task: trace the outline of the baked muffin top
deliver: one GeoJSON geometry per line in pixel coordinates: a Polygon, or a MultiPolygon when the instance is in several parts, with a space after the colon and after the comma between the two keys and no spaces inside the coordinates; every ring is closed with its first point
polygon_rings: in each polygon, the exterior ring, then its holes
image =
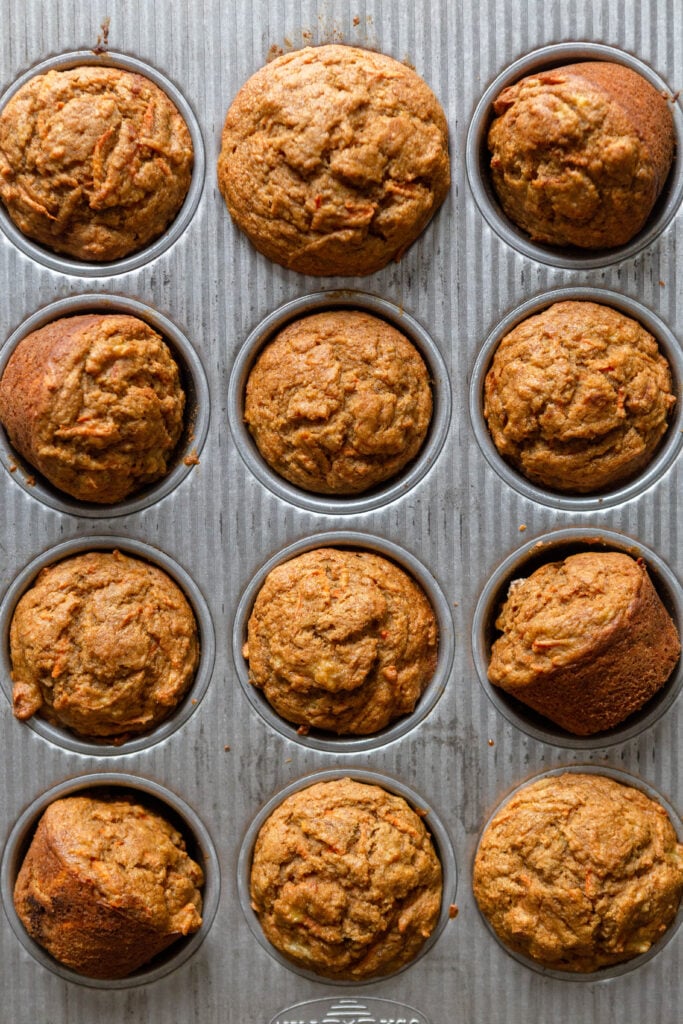
{"type": "Polygon", "coordinates": [[[286,798],[261,827],[254,850],[250,885],[252,905],[268,940],[284,955],[302,967],[331,978],[361,980],[391,973],[412,960],[434,929],[439,916],[442,894],[441,866],[423,822],[404,799],[374,785],[341,779],[312,785],[286,798]]]}
{"type": "Polygon", "coordinates": [[[66,70],[52,70],[31,79],[14,94],[0,114],[0,196],[12,220],[25,235],[59,253],[91,263],[118,260],[139,250],[163,233],[180,209],[190,185],[193,161],[192,141],[186,123],[167,95],[148,78],[121,68],[85,65],[66,70]]]}
{"type": "Polygon", "coordinates": [[[495,816],[482,836],[475,860],[472,888],[480,908],[503,943],[547,968],[578,972],[590,972],[642,955],[659,939],[675,917],[683,890],[683,848],[663,807],[637,789],[600,775],[568,773],[535,781],[517,792],[495,816]]]}
{"type": "Polygon", "coordinates": [[[411,69],[386,55],[354,47],[334,44],[307,48],[280,56],[254,74],[236,95],[225,120],[217,178],[231,216],[262,254],[288,268],[312,275],[366,275],[399,258],[419,235],[446,196],[450,182],[447,124],[441,107],[426,83],[411,69]]]}
{"type": "Polygon", "coordinates": [[[283,328],[260,354],[246,382],[245,419],[263,457],[277,473],[305,490],[324,494],[357,495],[395,475],[415,457],[425,437],[432,413],[432,398],[427,369],[418,351],[401,332],[377,317],[355,310],[331,310],[299,319],[283,328]]]}

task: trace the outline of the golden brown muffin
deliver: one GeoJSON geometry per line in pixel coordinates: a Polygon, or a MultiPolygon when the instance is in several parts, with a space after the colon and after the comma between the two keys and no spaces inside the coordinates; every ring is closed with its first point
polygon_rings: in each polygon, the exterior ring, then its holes
{"type": "Polygon", "coordinates": [[[646,953],[662,936],[675,917],[683,890],[683,848],[663,807],[634,787],[622,785],[603,775],[568,773],[530,783],[513,796],[495,816],[483,834],[475,860],[473,880],[474,894],[482,912],[504,945],[549,969],[577,972],[592,972],[646,953]]]}
{"type": "Polygon", "coordinates": [[[182,591],[164,571],[146,562],[115,552],[98,551],[67,558],[42,570],[31,588],[23,595],[14,612],[10,629],[14,715],[24,721],[35,713],[82,736],[122,743],[131,734],[145,733],[166,718],[184,696],[194,676],[200,654],[196,619],[182,591]]]}
{"type": "Polygon", "coordinates": [[[52,70],[31,79],[10,99],[0,115],[0,196],[12,220],[24,234],[53,250],[84,261],[99,262],[119,259],[138,251],[162,234],[178,213],[190,185],[193,160],[192,142],[186,123],[167,95],[146,77],[119,68],[98,66],[82,66],[67,70],[52,70]]]}
{"type": "Polygon", "coordinates": [[[493,104],[495,115],[488,137],[493,185],[505,213],[535,241],[558,246],[572,245],[589,249],[623,246],[643,228],[668,176],[674,153],[673,117],[667,101],[644,77],[624,65],[608,62],[584,62],[533,74],[504,89],[493,104]]]}
{"type": "Polygon", "coordinates": [[[340,734],[366,735],[379,731],[396,718],[410,713],[436,670],[438,635],[435,613],[421,588],[413,579],[386,558],[364,551],[323,548],[307,552],[278,566],[269,573],[256,599],[248,624],[248,640],[243,652],[249,663],[249,678],[284,719],[302,726],[318,728],[340,734]]]}
{"type": "Polygon", "coordinates": [[[403,799],[375,786],[341,779],[315,784],[286,798],[264,823],[257,837],[251,871],[251,901],[267,939],[283,954],[299,966],[326,977],[360,981],[394,972],[412,960],[437,925],[442,897],[441,865],[422,821],[403,799]]]}
{"type": "Polygon", "coordinates": [[[410,68],[385,55],[345,45],[326,45],[285,54],[256,72],[240,90],[227,113],[218,165],[218,182],[232,218],[262,254],[287,268],[312,275],[363,275],[372,273],[401,256],[420,234],[447,194],[450,182],[447,122],[439,103],[426,83],[410,68]]]}
{"type": "Polygon", "coordinates": [[[264,459],[281,476],[308,491],[325,494],[346,495],[363,492],[395,475],[417,455],[427,431],[432,413],[432,398],[427,368],[417,350],[403,334],[379,318],[356,310],[337,310],[307,316],[288,325],[265,348],[252,369],[246,386],[245,419],[264,459]]]}
{"type": "Polygon", "coordinates": [[[656,341],[639,323],[609,307],[587,301],[563,301],[520,323],[501,340],[485,380],[484,415],[498,452],[532,482],[564,493],[589,494],[624,483],[646,467],[668,427],[668,418],[675,403],[670,365],[659,351],[656,341]]]}
{"type": "Polygon", "coordinates": [[[15,449],[59,489],[80,500],[104,504],[115,503],[165,475],[182,431],[185,400],[177,365],[162,337],[139,318],[120,314],[70,316],[55,321],[25,337],[14,350],[0,381],[0,418],[15,449]]]}
{"type": "Polygon", "coordinates": [[[586,551],[540,567],[528,578],[514,581],[495,624],[502,633],[492,646],[488,675],[492,683],[575,735],[589,735],[614,727],[640,708],[665,684],[679,659],[680,645],[677,629],[651,583],[644,562],[619,552],[586,551]]]}
{"type": "Polygon", "coordinates": [[[43,814],[18,875],[14,892],[15,909],[30,936],[59,962],[87,977],[113,979],[125,977],[145,964],[177,940],[197,931],[201,924],[203,871],[187,854],[182,836],[165,819],[129,799],[106,800],[76,795],[53,802],[43,814]]]}

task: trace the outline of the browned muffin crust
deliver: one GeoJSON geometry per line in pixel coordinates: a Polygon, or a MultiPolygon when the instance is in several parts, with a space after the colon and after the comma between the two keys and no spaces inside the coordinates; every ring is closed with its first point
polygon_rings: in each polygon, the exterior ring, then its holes
{"type": "Polygon", "coordinates": [[[131,735],[147,732],[170,714],[190,687],[199,659],[198,629],[194,615],[182,591],[163,570],[143,561],[115,552],[94,552],[71,557],[44,569],[16,606],[10,628],[14,715],[24,721],[36,713],[83,736],[121,742],[131,735]]]}
{"type": "Polygon", "coordinates": [[[504,945],[550,969],[578,972],[592,972],[646,953],[662,936],[675,917],[683,891],[683,848],[663,807],[637,789],[600,775],[567,773],[528,784],[507,802],[485,831],[474,862],[473,888],[478,905],[504,945]]]}
{"type": "Polygon", "coordinates": [[[287,797],[263,824],[256,841],[251,872],[251,901],[267,939],[284,955],[302,967],[329,978],[363,980],[396,971],[414,958],[438,922],[442,893],[441,866],[423,822],[404,800],[376,786],[341,779],[316,784],[287,797]]]}
{"type": "Polygon", "coordinates": [[[271,570],[258,594],[248,624],[248,640],[243,652],[249,663],[249,678],[264,694],[277,713],[292,723],[342,734],[366,735],[379,731],[395,719],[411,712],[433,675],[437,658],[438,634],[435,614],[425,594],[413,579],[386,558],[364,551],[320,548],[291,559],[271,570]]]}
{"type": "Polygon", "coordinates": [[[15,910],[30,936],[64,965],[88,977],[113,979],[125,977],[145,964],[177,940],[198,930],[201,924],[203,874],[200,866],[188,856],[182,836],[163,818],[131,800],[105,800],[76,795],[55,801],[44,812],[18,875],[14,892],[15,910]]]}
{"type": "Polygon", "coordinates": [[[162,234],[179,211],[190,185],[193,160],[192,142],[186,123],[167,95],[146,77],[119,68],[98,66],[82,66],[67,70],[52,70],[31,79],[11,98],[0,114],[0,196],[12,220],[25,235],[60,253],[86,261],[98,262],[115,260],[134,253],[162,234]]]}
{"type": "Polygon", "coordinates": [[[678,661],[681,646],[677,630],[649,578],[644,562],[619,552],[586,551],[540,567],[528,578],[513,582],[495,625],[503,634],[493,643],[488,673],[490,681],[574,735],[589,735],[614,727],[644,705],[667,681],[678,661]]]}
{"type": "Polygon", "coordinates": [[[561,246],[572,245],[589,249],[614,247],[627,243],[643,228],[669,173],[674,153],[674,131],[672,114],[666,99],[642,76],[624,65],[610,62],[584,62],[530,75],[505,89],[494,102],[495,118],[488,133],[493,185],[506,215],[535,241],[561,246]]]}
{"type": "Polygon", "coordinates": [[[246,388],[245,419],[263,457],[279,475],[310,492],[344,495],[361,493],[395,475],[417,455],[426,434],[432,413],[432,397],[427,369],[418,351],[401,332],[377,317],[356,310],[336,310],[304,317],[288,325],[263,349],[249,375],[246,388]]]}
{"type": "Polygon", "coordinates": [[[532,482],[566,493],[588,494],[626,482],[648,465],[667,429],[670,414],[675,402],[671,371],[654,338],[639,323],[609,307],[589,301],[563,301],[520,323],[500,341],[485,381],[484,414],[497,451],[532,482]]]}
{"type": "Polygon", "coordinates": [[[450,182],[447,123],[441,107],[426,83],[410,68],[385,55],[345,45],[323,45],[285,54],[258,70],[240,90],[227,113],[218,165],[218,183],[232,217],[262,254],[288,268],[312,275],[362,275],[372,273],[401,256],[420,234],[447,194],[450,182]]]}
{"type": "Polygon", "coordinates": [[[117,502],[165,475],[182,431],[185,402],[178,366],[161,336],[137,317],[118,314],[73,316],[59,319],[26,336],[15,349],[0,380],[0,418],[15,449],[56,487],[79,500],[105,504],[117,502]]]}

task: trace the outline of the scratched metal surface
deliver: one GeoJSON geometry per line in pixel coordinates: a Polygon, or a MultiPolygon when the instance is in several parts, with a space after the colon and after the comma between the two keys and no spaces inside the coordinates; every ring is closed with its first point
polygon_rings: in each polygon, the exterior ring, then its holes
{"type": "Polygon", "coordinates": [[[90,537],[125,539],[159,549],[193,579],[208,605],[216,640],[215,662],[204,696],[184,722],[153,745],[112,755],[72,749],[12,718],[5,678],[0,703],[2,786],[0,840],[3,844],[27,807],[51,789],[86,775],[122,774],[171,791],[201,819],[215,847],[221,882],[215,917],[202,944],[174,971],[135,987],[104,990],[66,980],[36,961],[18,940],[5,915],[0,918],[1,1020],[58,1024],[77,1021],[222,1022],[253,1024],[274,1020],[391,1019],[391,999],[415,1008],[411,1020],[480,1022],[653,1020],[669,1024],[679,1019],[683,932],[648,962],[612,980],[574,981],[545,977],[510,958],[489,935],[470,894],[471,863],[480,829],[502,797],[530,775],[562,765],[586,762],[627,772],[654,788],[679,809],[683,803],[683,761],[679,758],[683,705],[679,697],[639,733],[578,749],[522,728],[489,699],[477,675],[471,636],[478,598],[502,561],[536,538],[577,529],[600,530],[651,550],[679,580],[683,575],[680,510],[681,460],[674,458],[644,491],[603,507],[555,508],[515,489],[490,466],[477,443],[469,409],[469,382],[482,344],[501,319],[526,301],[558,288],[599,287],[637,300],[667,325],[676,340],[683,337],[682,275],[677,258],[683,236],[683,213],[641,251],[604,267],[560,269],[519,252],[492,230],[475,203],[466,172],[466,141],[473,112],[486,89],[513,61],[544,45],[580,40],[616,46],[642,60],[675,91],[683,83],[683,5],[680,0],[628,2],[588,0],[559,5],[540,0],[458,0],[271,0],[267,2],[138,0],[1,0],[0,89],[46,58],[95,46],[105,14],[110,17],[109,49],[147,64],[170,80],[191,105],[203,138],[207,165],[196,211],[177,241],[153,259],[123,273],[89,276],[42,265],[0,232],[0,343],[37,310],[73,295],[122,296],[152,307],[175,324],[195,348],[208,379],[210,420],[199,463],[161,500],[121,515],[94,518],[48,506],[9,472],[6,449],[0,467],[0,593],[4,595],[29,563],[57,545],[90,537]],[[216,188],[215,168],[223,116],[238,87],[275,51],[336,40],[376,48],[413,64],[435,90],[449,117],[453,187],[441,212],[402,261],[367,279],[310,279],[269,264],[234,228],[216,188]],[[228,425],[229,379],[238,351],[256,326],[285,302],[339,286],[372,293],[414,317],[430,335],[447,366],[453,403],[447,436],[434,465],[410,490],[375,508],[342,514],[304,509],[269,490],[240,457],[228,425]],[[233,661],[232,626],[242,593],[264,563],[289,544],[334,531],[356,531],[399,545],[434,575],[452,610],[454,659],[443,694],[416,727],[371,750],[317,749],[271,727],[246,698],[233,661]],[[303,775],[329,769],[377,771],[416,791],[444,824],[457,860],[459,913],[420,962],[393,978],[349,990],[301,976],[278,963],[256,940],[238,900],[238,860],[243,837],[264,802],[303,775]]]}

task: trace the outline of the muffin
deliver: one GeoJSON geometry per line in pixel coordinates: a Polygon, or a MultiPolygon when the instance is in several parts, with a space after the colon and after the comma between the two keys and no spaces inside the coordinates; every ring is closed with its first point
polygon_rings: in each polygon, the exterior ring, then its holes
{"type": "Polygon", "coordinates": [[[15,607],[10,629],[14,716],[23,721],[38,713],[50,722],[88,738],[122,743],[129,736],[147,732],[166,718],[184,696],[193,679],[199,658],[198,630],[194,614],[181,590],[164,571],[146,562],[117,552],[96,551],[67,558],[43,569],[15,607]]]}
{"type": "Polygon", "coordinates": [[[334,310],[308,316],[289,324],[263,349],[249,375],[246,388],[245,420],[263,458],[282,477],[309,492],[336,495],[357,495],[395,475],[416,456],[424,440],[433,410],[428,370],[414,346],[401,332],[377,317],[355,310],[334,310]]]}
{"type": "Polygon", "coordinates": [[[342,779],[314,784],[287,797],[265,822],[256,839],[250,878],[251,904],[270,943],[294,964],[329,978],[361,981],[395,972],[413,959],[433,931],[439,918],[442,893],[441,865],[422,821],[401,797],[389,793],[378,786],[342,779]]]}
{"type": "Polygon", "coordinates": [[[146,77],[118,68],[98,65],[50,71],[32,78],[13,95],[0,114],[0,196],[13,222],[25,235],[56,252],[87,262],[115,261],[138,251],[162,234],[182,207],[191,179],[194,152],[187,124],[166,94],[146,77]]]}
{"type": "Polygon", "coordinates": [[[479,908],[502,942],[511,949],[549,969],[586,973],[626,961],[647,952],[673,922],[683,891],[683,849],[664,808],[639,790],[600,775],[567,773],[538,780],[517,792],[494,817],[482,836],[474,864],[473,889],[479,908]]]}
{"type": "Polygon", "coordinates": [[[73,316],[59,319],[26,336],[15,349],[0,380],[0,419],[14,448],[55,487],[76,499],[102,504],[115,504],[166,474],[182,431],[185,399],[177,364],[160,335],[137,317],[118,314],[73,316]]]}
{"type": "Polygon", "coordinates": [[[410,713],[435,672],[437,657],[438,633],[435,613],[420,586],[407,574],[385,558],[367,551],[321,548],[304,553],[272,569],[257,596],[248,623],[248,639],[242,653],[249,663],[249,678],[281,717],[306,729],[313,727],[342,735],[365,735],[377,732],[397,718],[410,713]]]}
{"type": "Polygon", "coordinates": [[[232,218],[262,254],[287,268],[311,275],[366,275],[383,268],[391,259],[398,259],[420,234],[447,194],[450,182],[447,123],[439,102],[424,81],[410,68],[385,55],[345,45],[326,45],[284,54],[256,72],[240,90],[227,113],[218,165],[218,182],[232,218]]]}
{"type": "Polygon", "coordinates": [[[573,64],[528,76],[503,90],[493,104],[495,116],[488,133],[493,186],[505,214],[535,242],[589,249],[610,248],[626,244],[643,228],[666,181],[673,159],[675,137],[672,114],[666,98],[641,75],[622,64],[598,61],[573,64]]]}
{"type": "Polygon", "coordinates": [[[677,630],[651,582],[644,563],[620,552],[587,551],[542,566],[525,579],[514,580],[495,624],[501,634],[492,645],[488,674],[490,682],[576,736],[591,735],[616,726],[642,707],[666,683],[678,661],[681,647],[677,630]]]}
{"type": "Polygon", "coordinates": [[[188,855],[181,834],[161,816],[128,799],[101,799],[88,796],[74,796],[55,801],[44,811],[18,875],[14,891],[14,907],[29,935],[63,965],[85,976],[104,979],[120,979],[140,968],[181,937],[197,932],[201,924],[203,872],[188,855]]]}
{"type": "Polygon", "coordinates": [[[654,338],[639,323],[609,307],[589,301],[563,301],[520,323],[500,341],[485,381],[484,414],[494,443],[501,456],[535,484],[565,493],[590,494],[625,483],[648,465],[668,428],[670,414],[675,402],[671,371],[654,338]]]}

